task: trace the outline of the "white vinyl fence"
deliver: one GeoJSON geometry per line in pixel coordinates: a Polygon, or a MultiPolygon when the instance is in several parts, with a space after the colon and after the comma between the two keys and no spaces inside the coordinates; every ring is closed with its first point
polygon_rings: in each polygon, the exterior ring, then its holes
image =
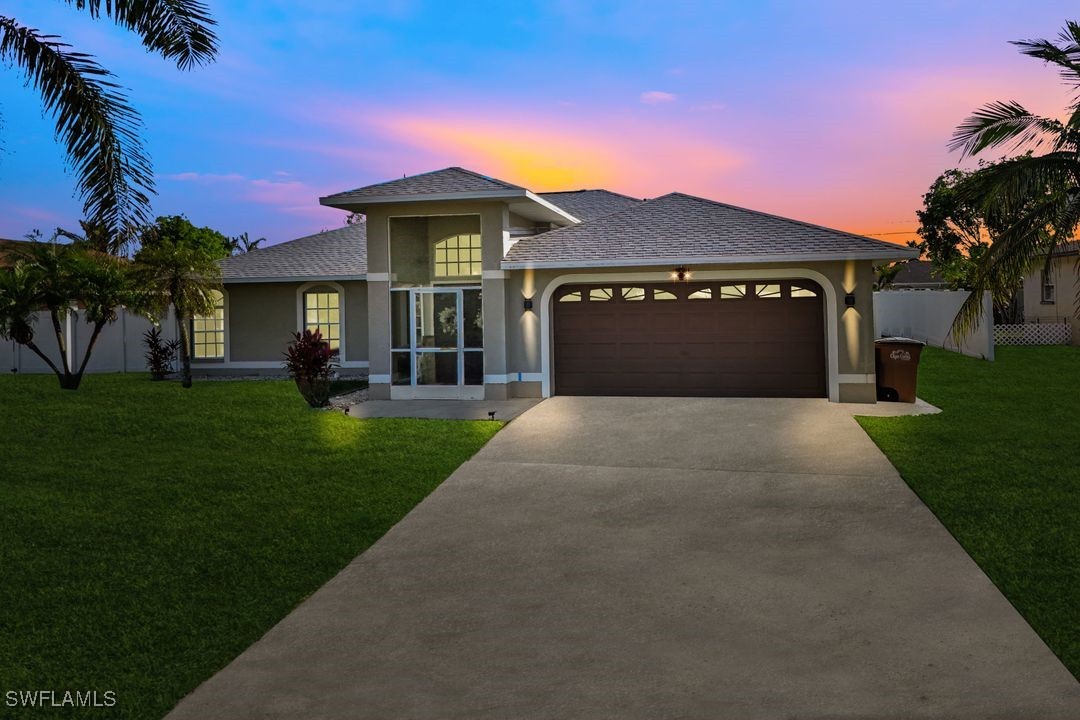
{"type": "Polygon", "coordinates": [[[994,326],[994,340],[997,345],[1066,345],[1071,343],[1072,327],[1067,323],[1025,323],[1021,324],[1005,324],[994,326]]]}
{"type": "MultiPolygon", "coordinates": [[[[99,336],[87,367],[86,373],[143,372],[147,370],[144,355],[143,335],[152,325],[149,320],[121,308],[117,321],[105,327],[99,336]]],[[[8,341],[0,340],[0,372],[47,373],[52,372],[44,361],[27,348],[8,341]]],[[[81,362],[92,333],[92,326],[84,321],[78,311],[70,314],[64,326],[70,366],[75,370],[81,362]]],[[[50,317],[47,312],[38,312],[35,325],[35,344],[60,368],[60,355],[50,317]]],[[[171,316],[161,325],[162,339],[170,340],[176,337],[176,325],[171,316]]]]}
{"type": "Polygon", "coordinates": [[[994,360],[994,332],[992,303],[989,293],[984,294],[982,318],[977,329],[966,337],[958,340],[953,334],[951,326],[958,311],[970,293],[966,291],[936,290],[887,290],[874,292],[874,316],[876,335],[880,337],[889,336],[903,336],[923,341],[931,345],[990,360],[994,360]]]}

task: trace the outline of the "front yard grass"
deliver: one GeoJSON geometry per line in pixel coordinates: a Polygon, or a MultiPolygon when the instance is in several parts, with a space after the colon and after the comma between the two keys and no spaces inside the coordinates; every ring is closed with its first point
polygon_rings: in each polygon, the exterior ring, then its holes
{"type": "MultiPolygon", "coordinates": [[[[153,383],[145,376],[88,376],[78,392],[60,391],[53,376],[0,376],[0,690],[114,690],[118,702],[112,710],[56,711],[59,716],[159,718],[208,676],[220,669],[390,528],[493,435],[502,423],[395,419],[357,420],[335,412],[309,410],[291,382],[198,382],[187,392],[174,382],[153,383]]],[[[20,713],[47,718],[49,711],[25,708],[20,713]]]]}
{"type": "Polygon", "coordinates": [[[941,415],[895,418],[858,418],[861,425],[895,465],[903,477],[1076,677],[1080,678],[1080,406],[1080,347],[998,347],[996,361],[988,362],[933,348],[925,349],[919,375],[919,396],[944,410],[941,415]]]}

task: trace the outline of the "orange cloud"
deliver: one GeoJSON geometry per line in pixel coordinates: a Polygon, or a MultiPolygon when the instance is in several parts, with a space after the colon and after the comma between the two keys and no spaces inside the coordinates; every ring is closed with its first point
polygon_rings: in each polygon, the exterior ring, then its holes
{"type": "Polygon", "coordinates": [[[373,122],[379,134],[431,156],[426,160],[433,167],[443,164],[456,164],[475,168],[537,190],[549,190],[588,187],[605,187],[648,197],[670,191],[673,176],[678,176],[684,186],[710,186],[745,163],[745,158],[735,151],[718,145],[715,139],[671,127],[627,120],[574,118],[569,122],[491,115],[440,117],[422,113],[379,115],[373,122]]]}

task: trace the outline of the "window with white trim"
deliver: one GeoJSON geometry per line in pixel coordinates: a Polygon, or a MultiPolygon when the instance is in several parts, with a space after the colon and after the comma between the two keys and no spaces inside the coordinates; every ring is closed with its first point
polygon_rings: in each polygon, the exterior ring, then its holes
{"type": "Polygon", "coordinates": [[[1052,274],[1044,269],[1041,275],[1041,287],[1042,291],[1041,298],[1041,302],[1045,304],[1055,304],[1055,287],[1052,274]]]}
{"type": "Polygon", "coordinates": [[[304,309],[305,329],[313,331],[317,330],[321,332],[323,340],[329,343],[331,349],[340,350],[341,329],[340,294],[336,291],[319,289],[310,291],[304,293],[304,309]]]}
{"type": "Polygon", "coordinates": [[[439,279],[477,277],[481,276],[481,237],[479,233],[469,233],[453,235],[436,242],[434,246],[434,277],[439,279]]]}
{"type": "Polygon", "coordinates": [[[225,319],[224,296],[220,291],[212,290],[211,295],[214,302],[214,309],[209,315],[195,315],[191,322],[192,327],[191,338],[193,359],[224,359],[225,351],[225,319]]]}

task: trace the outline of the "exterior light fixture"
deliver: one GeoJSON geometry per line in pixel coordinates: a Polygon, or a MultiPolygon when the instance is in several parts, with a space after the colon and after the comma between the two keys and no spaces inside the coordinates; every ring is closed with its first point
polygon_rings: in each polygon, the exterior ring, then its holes
{"type": "Polygon", "coordinates": [[[529,311],[533,309],[533,298],[525,298],[523,302],[523,306],[524,310],[529,311]]]}
{"type": "Polygon", "coordinates": [[[674,269],[671,273],[672,280],[679,282],[683,282],[689,280],[691,276],[689,269],[683,266],[681,266],[674,269]]]}
{"type": "Polygon", "coordinates": [[[854,307],[856,303],[855,296],[853,292],[848,292],[844,297],[846,307],[854,307]]]}

